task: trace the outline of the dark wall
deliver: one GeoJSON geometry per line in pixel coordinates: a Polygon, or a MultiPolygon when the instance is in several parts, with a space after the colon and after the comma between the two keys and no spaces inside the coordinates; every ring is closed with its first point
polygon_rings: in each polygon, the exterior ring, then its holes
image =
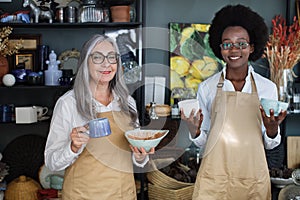
{"type": "MultiPolygon", "coordinates": [[[[169,56],[168,47],[169,49],[168,24],[171,22],[202,23],[210,23],[216,11],[228,4],[243,4],[249,6],[260,14],[265,18],[267,24],[271,29],[271,21],[274,16],[280,14],[291,20],[296,14],[295,5],[295,0],[276,1],[272,0],[196,0],[144,0],[143,13],[144,17],[143,21],[144,29],[143,28],[144,37],[143,46],[145,54],[145,74],[148,76],[169,76],[169,56]],[[289,10],[287,13],[287,7],[289,10]]],[[[59,29],[47,30],[42,31],[42,43],[50,45],[50,48],[59,53],[67,49],[75,48],[80,49],[83,43],[88,37],[94,33],[100,33],[104,30],[95,29],[91,28],[88,34],[84,31],[67,29],[69,30],[63,32],[59,29]],[[77,38],[76,42],[71,44],[68,40],[64,40],[63,38],[70,38],[70,41],[74,41],[74,38],[77,38]],[[65,37],[60,37],[62,33],[65,37]]],[[[23,0],[12,0],[12,3],[0,3],[0,8],[7,12],[14,12],[19,10],[29,9],[22,7],[23,0]]],[[[56,2],[62,2],[62,0],[56,0],[56,2]]],[[[27,33],[33,34],[32,30],[27,33]]]]}
{"type": "MultiPolygon", "coordinates": [[[[178,0],[146,0],[144,8],[144,27],[146,27],[143,46],[145,54],[145,61],[146,65],[145,70],[147,76],[164,76],[169,77],[169,56],[168,47],[169,49],[168,24],[171,22],[202,23],[210,23],[216,11],[217,11],[222,7],[228,4],[243,4],[248,6],[263,16],[267,24],[271,28],[271,21],[274,16],[280,14],[286,17],[286,8],[288,2],[291,8],[290,16],[295,16],[295,1],[283,1],[265,0],[264,1],[258,0],[184,0],[186,1],[178,0]]],[[[258,67],[264,73],[265,73],[265,69],[258,67]]]]}

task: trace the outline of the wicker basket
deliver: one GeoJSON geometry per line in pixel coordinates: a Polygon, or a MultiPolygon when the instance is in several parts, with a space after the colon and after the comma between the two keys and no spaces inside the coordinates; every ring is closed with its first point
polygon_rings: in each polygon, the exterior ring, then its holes
{"type": "Polygon", "coordinates": [[[168,199],[173,200],[192,200],[192,196],[194,188],[194,186],[189,186],[179,189],[169,189],[165,188],[149,183],[148,186],[148,194],[149,200],[164,200],[168,199]]]}
{"type": "Polygon", "coordinates": [[[147,173],[147,178],[149,182],[148,185],[148,194],[149,200],[161,200],[165,199],[180,200],[191,200],[194,188],[194,183],[189,183],[178,181],[175,179],[168,176],[159,170],[155,167],[154,162],[152,162],[152,167],[157,170],[155,170],[147,173]]]}
{"type": "Polygon", "coordinates": [[[31,178],[21,175],[19,178],[14,179],[13,181],[8,184],[7,189],[5,192],[5,200],[38,200],[38,196],[37,196],[39,188],[40,190],[41,188],[41,187],[38,182],[37,182],[31,178]]]}
{"type": "Polygon", "coordinates": [[[162,187],[168,189],[181,189],[187,187],[195,185],[193,183],[189,183],[178,181],[177,180],[166,175],[162,172],[160,170],[156,170],[147,173],[147,178],[149,182],[156,186],[162,187]]]}

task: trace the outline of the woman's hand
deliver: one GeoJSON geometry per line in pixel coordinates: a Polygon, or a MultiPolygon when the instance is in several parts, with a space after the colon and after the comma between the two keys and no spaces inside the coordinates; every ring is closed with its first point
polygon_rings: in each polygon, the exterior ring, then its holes
{"type": "Polygon", "coordinates": [[[200,134],[200,128],[203,120],[203,116],[202,111],[200,108],[197,112],[195,116],[195,112],[194,108],[191,112],[189,117],[187,118],[184,114],[182,107],[180,111],[181,113],[181,119],[185,121],[186,121],[189,131],[190,132],[192,137],[194,138],[199,136],[200,134]]]}
{"type": "Polygon", "coordinates": [[[275,138],[278,132],[278,127],[282,122],[285,118],[287,114],[287,111],[281,111],[278,116],[274,116],[274,110],[272,109],[270,109],[270,117],[267,116],[262,107],[263,106],[260,106],[261,116],[262,114],[263,123],[266,129],[266,134],[267,132],[268,137],[273,138],[275,138]]]}
{"type": "Polygon", "coordinates": [[[135,159],[137,162],[141,162],[145,160],[143,159],[145,159],[147,155],[152,154],[154,154],[155,150],[155,148],[151,148],[149,152],[146,152],[144,148],[143,147],[139,149],[140,148],[134,147],[131,145],[129,145],[134,155],[135,159]]]}
{"type": "Polygon", "coordinates": [[[77,153],[80,148],[81,148],[83,144],[86,144],[89,140],[89,136],[86,134],[84,133],[88,130],[86,128],[82,126],[83,127],[77,127],[73,128],[71,134],[70,133],[71,141],[71,150],[75,153],[77,153]]]}

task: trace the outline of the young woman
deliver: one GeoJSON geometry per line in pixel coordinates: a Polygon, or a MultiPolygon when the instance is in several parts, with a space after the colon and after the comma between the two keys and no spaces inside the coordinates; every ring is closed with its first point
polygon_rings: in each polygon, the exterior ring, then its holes
{"type": "MultiPolygon", "coordinates": [[[[115,42],[111,38],[101,35],[95,35],[85,43],[81,51],[75,83],[73,89],[60,97],[55,106],[45,150],[45,164],[50,170],[55,171],[66,169],[63,186],[62,194],[63,200],[87,200],[136,199],[136,193],[132,162],[138,166],[143,167],[148,160],[148,156],[144,149],[138,149],[130,146],[124,135],[124,131],[132,129],[138,126],[138,119],[135,101],[130,95],[123,79],[123,75],[118,48],[115,42]],[[112,134],[106,137],[94,138],[90,138],[85,134],[88,121],[99,117],[108,118],[112,134]]],[[[154,152],[153,148],[150,153],[154,152]]]]}
{"type": "Polygon", "coordinates": [[[264,200],[271,199],[270,181],[264,148],[271,149],[279,145],[281,139],[279,125],[287,115],[286,111],[281,111],[278,117],[273,115],[275,111],[271,110],[271,116],[267,117],[260,105],[259,98],[266,98],[277,99],[277,90],[274,83],[255,72],[249,61],[254,61],[261,57],[268,38],[268,30],[263,18],[249,8],[241,5],[228,5],[217,12],[212,22],[209,32],[209,43],[216,56],[223,60],[226,64],[222,71],[214,75],[199,85],[197,96],[201,108],[194,118],[194,112],[187,118],[181,113],[182,119],[186,120],[189,128],[191,140],[198,146],[205,149],[195,185],[193,200],[214,200],[218,199],[239,200],[264,200]]]}

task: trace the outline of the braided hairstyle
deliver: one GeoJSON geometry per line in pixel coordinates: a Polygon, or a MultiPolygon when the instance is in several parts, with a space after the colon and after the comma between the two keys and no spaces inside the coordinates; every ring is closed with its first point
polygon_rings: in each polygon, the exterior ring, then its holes
{"type": "Polygon", "coordinates": [[[220,45],[222,42],[222,35],[225,29],[230,26],[240,26],[244,28],[248,32],[250,40],[250,45],[254,45],[254,51],[250,54],[249,59],[251,61],[255,61],[263,55],[265,47],[269,37],[268,28],[263,19],[260,15],[253,11],[248,7],[239,4],[237,5],[228,5],[224,7],[216,13],[209,30],[209,42],[210,46],[214,53],[217,58],[223,59],[221,53],[220,45]]]}

